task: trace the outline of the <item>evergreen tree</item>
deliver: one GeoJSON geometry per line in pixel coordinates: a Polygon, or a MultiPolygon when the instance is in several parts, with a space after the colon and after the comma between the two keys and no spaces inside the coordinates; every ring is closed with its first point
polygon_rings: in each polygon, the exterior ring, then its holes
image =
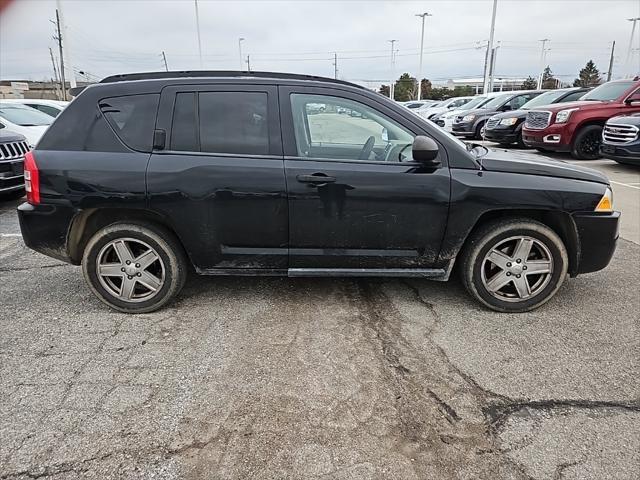
{"type": "Polygon", "coordinates": [[[403,73],[400,77],[396,82],[394,90],[394,99],[397,101],[407,101],[415,99],[417,92],[417,80],[408,73],[403,73]]]}
{"type": "Polygon", "coordinates": [[[584,68],[581,69],[579,73],[579,77],[574,80],[573,87],[588,87],[597,85],[601,83],[602,79],[599,71],[592,60],[589,60],[586,64],[584,68]]]}
{"type": "Polygon", "coordinates": [[[543,71],[542,82],[542,89],[556,89],[558,83],[557,79],[553,76],[553,72],[548,65],[543,71]]]}
{"type": "Polygon", "coordinates": [[[522,84],[521,87],[522,90],[533,90],[537,88],[537,80],[531,76],[528,76],[522,84]]]}

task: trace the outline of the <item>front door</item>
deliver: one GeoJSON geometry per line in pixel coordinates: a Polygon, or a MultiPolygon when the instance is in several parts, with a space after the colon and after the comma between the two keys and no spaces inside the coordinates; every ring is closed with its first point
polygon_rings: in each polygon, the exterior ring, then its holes
{"type": "Polygon", "coordinates": [[[183,242],[193,262],[199,269],[213,273],[222,269],[269,271],[274,270],[286,271],[288,226],[286,193],[276,87],[256,85],[217,85],[185,85],[166,88],[162,90],[156,133],[165,135],[164,148],[153,150],[147,173],[147,188],[150,208],[167,219],[183,242]]]}
{"type": "Polygon", "coordinates": [[[332,88],[280,87],[280,97],[289,209],[290,268],[339,268],[362,269],[397,268],[433,268],[438,256],[446,224],[449,204],[450,181],[445,152],[441,146],[442,167],[426,168],[412,159],[411,149],[413,138],[418,134],[424,134],[419,125],[407,121],[391,109],[365,96],[332,88]]]}

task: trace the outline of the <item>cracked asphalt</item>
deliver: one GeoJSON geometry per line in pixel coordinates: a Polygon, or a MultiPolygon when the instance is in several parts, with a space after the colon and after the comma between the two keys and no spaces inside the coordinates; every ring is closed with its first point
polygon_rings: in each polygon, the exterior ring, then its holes
{"type": "Polygon", "coordinates": [[[515,315],[490,313],[470,300],[457,280],[445,283],[414,280],[239,278],[191,278],[178,301],[158,313],[130,316],[108,310],[85,286],[79,267],[69,266],[26,249],[19,236],[14,202],[0,203],[0,479],[101,479],[298,478],[379,479],[636,479],[640,468],[640,244],[622,238],[612,264],[604,271],[567,281],[553,300],[535,312],[515,315]]]}

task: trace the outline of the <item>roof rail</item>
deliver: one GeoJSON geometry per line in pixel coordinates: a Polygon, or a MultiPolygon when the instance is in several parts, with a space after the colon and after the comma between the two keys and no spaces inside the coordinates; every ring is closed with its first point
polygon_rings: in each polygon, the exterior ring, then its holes
{"type": "Polygon", "coordinates": [[[267,78],[291,80],[297,80],[320,81],[341,84],[364,89],[362,86],[349,82],[341,80],[318,76],[297,74],[269,72],[227,71],[170,71],[168,72],[161,71],[157,72],[120,74],[109,76],[103,79],[98,83],[111,83],[123,81],[146,80],[199,77],[236,77],[259,78],[267,78]]]}

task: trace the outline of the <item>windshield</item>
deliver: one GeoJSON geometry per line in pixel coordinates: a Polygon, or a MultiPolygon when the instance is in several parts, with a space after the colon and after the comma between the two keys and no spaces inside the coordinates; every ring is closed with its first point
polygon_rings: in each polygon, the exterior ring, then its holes
{"type": "Polygon", "coordinates": [[[597,87],[593,90],[585,95],[581,100],[600,101],[612,101],[618,98],[627,90],[633,86],[635,82],[631,81],[624,82],[614,82],[606,83],[597,87]]]}
{"type": "Polygon", "coordinates": [[[546,92],[530,100],[524,104],[521,108],[523,110],[527,110],[533,108],[544,105],[548,105],[553,103],[557,100],[562,97],[567,93],[566,90],[556,90],[547,92],[546,92]]]}
{"type": "Polygon", "coordinates": [[[483,109],[490,109],[499,107],[507,101],[514,95],[512,94],[507,94],[503,95],[500,95],[492,99],[482,106],[483,109]]]}
{"type": "Polygon", "coordinates": [[[486,97],[476,97],[474,98],[468,102],[458,107],[456,110],[462,111],[467,110],[473,109],[478,107],[484,103],[488,100],[486,97]]]}
{"type": "Polygon", "coordinates": [[[10,122],[20,126],[37,126],[50,125],[54,119],[50,116],[31,108],[14,105],[0,104],[0,116],[10,122]]]}

